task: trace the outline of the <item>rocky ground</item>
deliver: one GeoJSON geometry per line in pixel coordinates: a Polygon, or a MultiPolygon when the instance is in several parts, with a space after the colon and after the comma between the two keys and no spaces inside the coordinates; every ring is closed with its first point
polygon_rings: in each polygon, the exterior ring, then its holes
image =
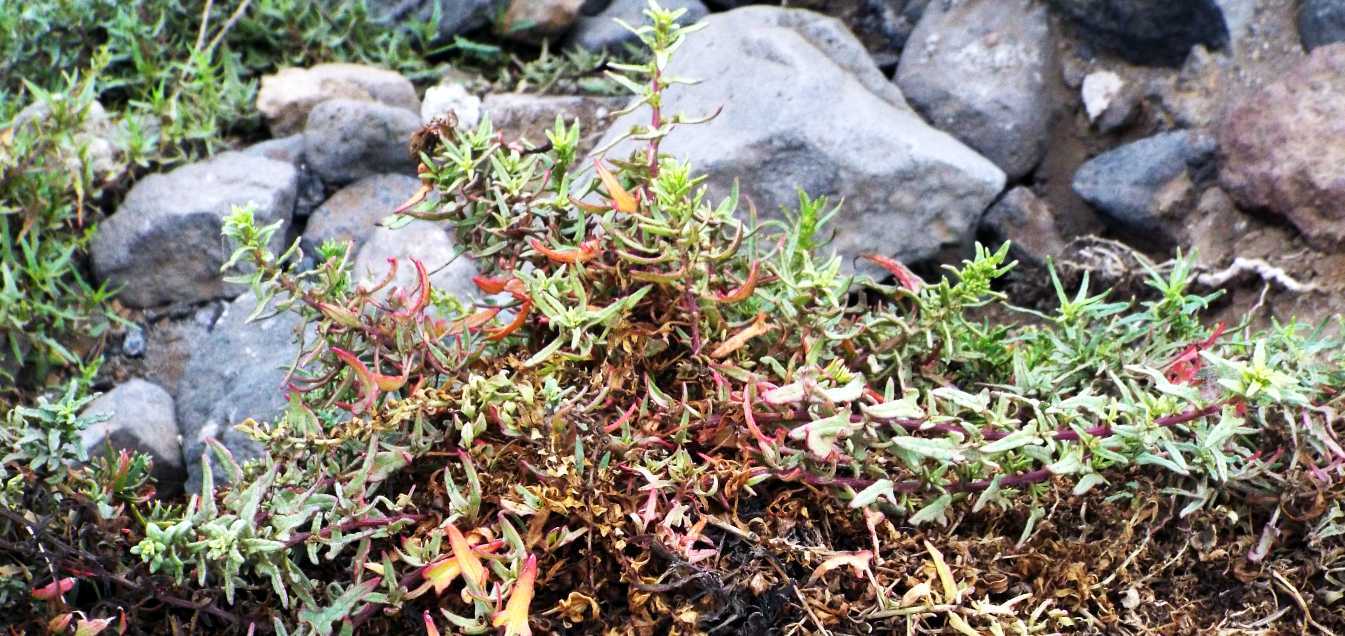
{"type": "MultiPolygon", "coordinates": [[[[1030,305],[1049,301],[1048,258],[1072,281],[1085,271],[1123,296],[1142,292],[1146,266],[1162,269],[1178,252],[1195,255],[1202,285],[1229,292],[1211,319],[1314,320],[1340,313],[1345,267],[1345,42],[1345,2],[1334,0],[889,0],[789,1],[786,9],[729,0],[675,1],[707,25],[678,52],[673,72],[702,82],[670,91],[664,109],[691,117],[718,115],[703,125],[681,129],[662,146],[706,174],[712,196],[724,196],[736,181],[757,212],[771,217],[798,204],[797,188],[845,203],[832,224],[833,244],[853,270],[873,274],[858,257],[876,251],[928,272],[967,253],[972,241],[1013,241],[1020,268],[1007,284],[1016,301],[1030,305]]],[[[220,236],[221,219],[236,205],[252,205],[259,220],[280,225],[275,248],[298,239],[307,251],[329,239],[349,241],[358,273],[379,278],[389,257],[420,259],[435,271],[435,286],[469,295],[472,263],[458,257],[452,235],[432,223],[392,232],[378,222],[418,188],[408,143],[421,126],[451,111],[464,126],[488,117],[506,139],[539,146],[557,116],[581,121],[587,148],[624,156],[618,137],[634,120],[614,116],[625,101],[604,96],[482,92],[483,83],[456,71],[434,85],[420,86],[393,72],[359,65],[335,64],[283,70],[263,80],[256,102],[272,136],[138,182],[93,238],[92,257],[99,280],[123,287],[119,300],[129,321],[100,382],[107,393],[89,408],[114,415],[87,438],[152,451],[169,491],[196,483],[203,440],[214,435],[243,457],[257,449],[230,425],[247,418],[273,418],[284,406],[286,369],[298,354],[286,316],[247,324],[256,301],[219,272],[230,248],[220,236]]],[[[596,50],[618,48],[630,38],[611,18],[639,21],[641,0],[537,0],[508,2],[440,1],[439,38],[489,31],[527,47],[545,40],[596,50]]],[[[391,25],[434,14],[432,0],[371,3],[391,25]]]]}

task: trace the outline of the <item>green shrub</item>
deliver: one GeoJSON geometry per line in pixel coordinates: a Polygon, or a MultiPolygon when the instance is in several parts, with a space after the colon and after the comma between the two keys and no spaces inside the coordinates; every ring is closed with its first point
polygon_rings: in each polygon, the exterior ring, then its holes
{"type": "MultiPolygon", "coordinates": [[[[839,258],[820,255],[827,202],[802,196],[796,222],[748,227],[735,218],[736,196],[713,202],[690,166],[657,152],[660,140],[686,122],[658,108],[668,56],[689,32],[656,6],[639,34],[655,55],[617,70],[652,119],[630,135],[644,143],[631,157],[577,166],[578,127],[558,122],[544,152],[505,144],[486,121],[471,131],[442,120],[420,137],[422,193],[388,224],[416,217],[446,222],[483,271],[476,284],[491,298],[474,304],[432,289],[422,263],[410,289],[353,283],[346,245],[322,245],[315,269],[294,273],[265,248],[276,227],[257,227],[246,209],[233,214],[225,229],[260,300],[258,312],[297,311],[316,332],[293,376],[290,407],[279,421],[241,423],[270,453],[241,466],[216,444],[202,492],[184,505],[146,504],[140,465],[129,459],[73,470],[38,445],[19,443],[4,461],[6,498],[32,512],[0,514],[10,583],[0,609],[33,624],[50,619],[112,620],[123,609],[136,627],[188,621],[199,629],[270,627],[278,633],[349,633],[359,629],[529,633],[529,623],[554,629],[670,631],[782,627],[896,630],[898,626],[1021,633],[1105,626],[1092,614],[1100,599],[1083,594],[1042,597],[981,579],[962,555],[951,567],[936,542],[964,522],[987,532],[976,541],[1009,550],[999,535],[1010,528],[1027,545],[1057,508],[1136,515],[1155,508],[1259,537],[1247,560],[1280,562],[1275,584],[1325,592],[1298,602],[1321,621],[1342,592],[1341,450],[1331,430],[1345,384],[1339,337],[1292,323],[1265,332],[1205,327],[1191,316],[1211,300],[1188,292],[1192,271],[1184,262],[1152,275],[1153,299],[1139,303],[1058,288],[1059,308],[1030,325],[995,325],[973,318],[989,306],[1016,312],[993,282],[1008,271],[1007,249],[983,250],[938,282],[925,282],[898,263],[879,258],[895,284],[845,276],[839,258]],[[1281,514],[1282,505],[1323,500],[1317,515],[1281,514]]],[[[67,439],[80,424],[69,402],[18,413],[5,430],[10,440],[67,439]]]]}

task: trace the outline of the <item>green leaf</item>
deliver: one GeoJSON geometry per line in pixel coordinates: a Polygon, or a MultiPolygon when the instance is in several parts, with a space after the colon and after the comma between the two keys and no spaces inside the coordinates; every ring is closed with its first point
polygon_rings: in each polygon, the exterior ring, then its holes
{"type": "Polygon", "coordinates": [[[924,438],[905,435],[900,435],[890,439],[895,446],[920,456],[946,463],[960,462],[964,456],[961,450],[950,438],[924,438]]]}
{"type": "Polygon", "coordinates": [[[346,619],[350,615],[357,604],[375,590],[381,582],[381,577],[375,577],[360,584],[349,587],[328,606],[320,610],[304,609],[300,611],[298,615],[300,620],[311,625],[320,636],[331,636],[333,623],[346,619]]]}
{"type": "Polygon", "coordinates": [[[952,494],[944,494],[922,508],[909,518],[909,522],[917,526],[926,523],[937,522],[941,525],[946,526],[948,522],[946,512],[952,501],[952,494]]]}

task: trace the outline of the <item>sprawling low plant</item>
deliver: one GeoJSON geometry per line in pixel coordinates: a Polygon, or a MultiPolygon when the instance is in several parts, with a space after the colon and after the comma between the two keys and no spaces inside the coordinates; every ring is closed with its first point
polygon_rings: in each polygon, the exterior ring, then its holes
{"type": "MultiPolygon", "coordinates": [[[[968,520],[1009,525],[1028,543],[1054,508],[1090,502],[1142,510],[1164,495],[1178,517],[1215,512],[1256,522],[1259,541],[1242,559],[1253,565],[1306,546],[1316,556],[1293,576],[1325,591],[1315,608],[1340,601],[1342,536],[1339,505],[1345,461],[1336,433],[1344,376],[1338,338],[1294,323],[1263,332],[1202,326],[1193,316],[1214,298],[1191,293],[1192,271],[1183,261],[1151,274],[1152,299],[1136,304],[1057,285],[1059,307],[1016,327],[974,318],[989,307],[1012,310],[994,284],[1010,267],[1006,249],[984,250],[934,282],[879,254],[870,257],[893,275],[888,283],[851,276],[840,258],[822,255],[824,222],[837,208],[804,195],[786,223],[744,224],[736,194],[714,201],[691,166],[659,152],[659,141],[689,121],[662,108],[669,57],[689,35],[674,13],[652,5],[637,33],[653,54],[612,74],[651,116],[617,145],[581,160],[578,127],[559,121],[542,149],[504,139],[486,122],[470,130],[443,119],[415,136],[422,187],[386,224],[422,219],[447,225],[481,272],[471,298],[436,291],[422,262],[395,263],[416,270],[410,285],[352,278],[347,245],[323,244],[311,269],[297,271],[297,248],[276,256],[265,248],[277,227],[259,227],[240,209],[225,227],[263,312],[296,311],[305,319],[303,351],[291,373],[290,408],[278,421],[241,423],[270,452],[241,466],[216,444],[202,492],[183,507],[137,503],[135,478],[103,491],[137,519],[116,539],[134,558],[91,568],[75,550],[26,578],[58,619],[69,611],[55,599],[86,585],[113,599],[131,595],[127,583],[145,579],[172,606],[162,611],[213,626],[266,626],[280,633],[346,633],[377,623],[526,635],[533,627],[657,631],[750,630],[794,622],[808,630],[917,623],[930,628],[1028,633],[1076,624],[1051,598],[1021,613],[1007,586],[955,575],[940,549],[910,543],[968,520]]],[[[57,545],[34,520],[12,521],[30,529],[34,546],[57,545]]],[[[51,476],[52,466],[34,464],[30,474],[51,476]]]]}

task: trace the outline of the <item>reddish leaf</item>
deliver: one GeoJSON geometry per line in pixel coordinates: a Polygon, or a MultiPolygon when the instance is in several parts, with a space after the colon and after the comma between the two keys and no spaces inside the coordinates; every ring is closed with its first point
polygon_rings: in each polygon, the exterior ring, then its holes
{"type": "Polygon", "coordinates": [[[525,324],[532,307],[531,301],[525,301],[520,307],[513,320],[507,325],[498,329],[490,330],[487,333],[487,339],[494,341],[499,341],[516,331],[525,324]]]}
{"type": "Polygon", "coordinates": [[[68,577],[63,579],[55,580],[47,585],[32,591],[32,597],[38,600],[50,601],[61,597],[67,592],[73,588],[76,582],[75,577],[68,577]]]}
{"type": "Polygon", "coordinates": [[[918,292],[924,285],[924,281],[902,263],[894,259],[875,254],[869,254],[864,257],[872,261],[893,275],[900,285],[913,292],[918,292]]]}
{"type": "Polygon", "coordinates": [[[567,264],[575,264],[590,261],[599,254],[599,241],[596,239],[584,242],[577,248],[558,250],[551,249],[535,238],[531,238],[528,243],[537,251],[553,262],[567,264]]]}
{"type": "Polygon", "coordinates": [[[729,304],[740,302],[749,298],[752,294],[758,281],[759,267],[759,263],[753,261],[746,281],[736,289],[728,293],[719,293],[716,298],[719,302],[729,304]]]}

